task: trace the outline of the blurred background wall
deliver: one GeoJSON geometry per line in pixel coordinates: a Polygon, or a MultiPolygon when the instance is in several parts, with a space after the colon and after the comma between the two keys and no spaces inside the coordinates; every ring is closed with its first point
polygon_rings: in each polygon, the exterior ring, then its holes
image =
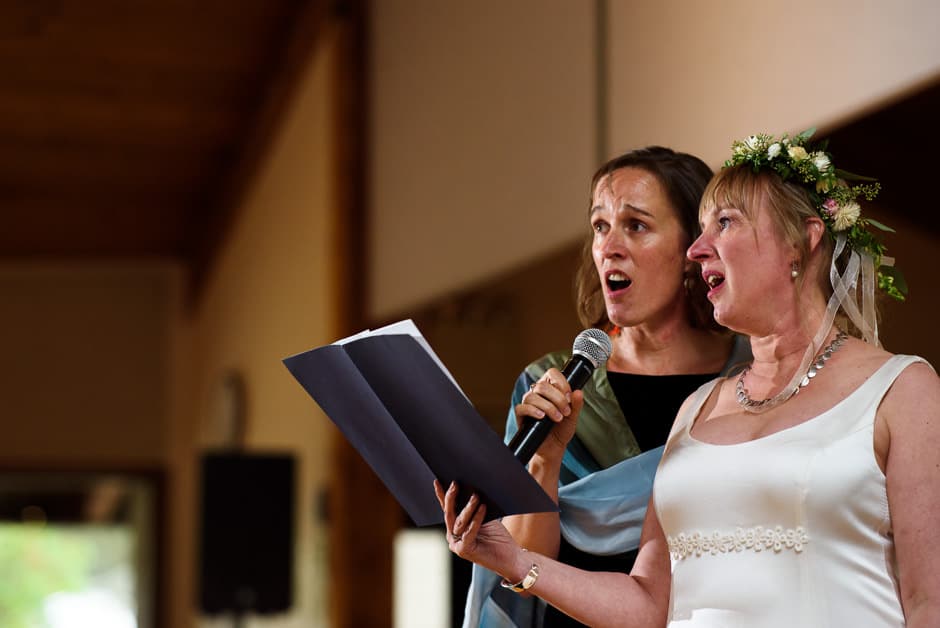
{"type": "MultiPolygon", "coordinates": [[[[0,441],[0,479],[47,471],[155,478],[154,557],[146,566],[143,626],[228,626],[231,618],[206,615],[199,606],[200,456],[219,447],[290,454],[297,463],[292,606],[285,612],[248,619],[248,626],[391,626],[393,538],[409,522],[375,477],[279,363],[282,358],[370,326],[413,317],[494,429],[500,429],[513,380],[528,360],[570,343],[578,329],[571,298],[571,274],[586,224],[589,177],[606,157],[654,142],[694,153],[717,169],[735,137],[819,127],[843,168],[880,177],[885,191],[871,214],[899,229],[887,242],[911,284],[909,303],[885,308],[886,347],[940,361],[940,348],[928,318],[937,305],[928,274],[940,227],[928,191],[936,159],[940,8],[933,1],[747,3],[736,0],[681,2],[488,0],[472,3],[416,1],[246,3],[236,19],[218,3],[141,3],[137,10],[106,0],[8,6],[7,32],[0,34],[5,148],[0,148],[0,190],[7,226],[0,235],[0,332],[6,352],[0,374],[4,436],[0,441]],[[208,116],[193,118],[154,86],[186,87],[208,116]],[[217,135],[220,143],[204,163],[176,144],[217,135]],[[260,47],[250,48],[251,26],[274,16],[260,47]],[[92,141],[111,132],[112,164],[92,141]],[[106,29],[135,33],[143,20],[149,37],[120,38],[106,29]],[[159,174],[172,173],[192,188],[171,188],[159,174]],[[175,229],[175,246],[157,247],[156,238],[175,229]],[[238,100],[250,115],[237,116],[222,104],[238,100]],[[243,388],[234,397],[228,387],[234,373],[243,388]]],[[[104,524],[119,519],[119,508],[101,517],[104,524]]]]}

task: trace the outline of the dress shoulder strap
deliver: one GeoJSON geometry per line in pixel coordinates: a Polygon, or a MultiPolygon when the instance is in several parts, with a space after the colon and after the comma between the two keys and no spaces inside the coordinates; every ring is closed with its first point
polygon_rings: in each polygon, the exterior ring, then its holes
{"type": "Polygon", "coordinates": [[[689,396],[688,401],[684,409],[680,411],[675,420],[671,429],[665,447],[668,452],[674,440],[683,434],[687,433],[691,423],[699,414],[706,401],[712,393],[714,389],[724,378],[718,377],[703,384],[694,392],[689,396]]]}
{"type": "Polygon", "coordinates": [[[873,373],[869,376],[867,380],[845,399],[851,404],[853,409],[852,416],[873,418],[874,414],[872,411],[877,409],[885,395],[903,371],[910,365],[920,362],[927,363],[927,361],[919,356],[898,354],[892,356],[873,373]]]}

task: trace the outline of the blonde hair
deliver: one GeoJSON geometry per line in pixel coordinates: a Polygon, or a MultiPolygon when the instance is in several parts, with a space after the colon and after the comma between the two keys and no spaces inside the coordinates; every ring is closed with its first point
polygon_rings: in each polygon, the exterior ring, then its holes
{"type": "MultiPolygon", "coordinates": [[[[755,173],[748,164],[725,167],[715,175],[704,191],[700,208],[700,215],[720,207],[734,207],[746,215],[750,220],[754,220],[760,207],[764,207],[768,212],[777,232],[787,244],[794,246],[800,268],[805,270],[809,252],[809,236],[804,226],[808,218],[821,218],[805,187],[796,182],[785,182],[776,173],[764,170],[755,173]]],[[[814,280],[826,299],[834,293],[829,275],[835,244],[829,229],[824,229],[820,245],[820,259],[817,276],[810,278],[800,275],[798,285],[802,286],[806,280],[814,280]]],[[[859,335],[840,306],[838,321],[842,327],[854,335],[859,335]]],[[[835,265],[841,273],[851,249],[847,247],[835,265]]]]}

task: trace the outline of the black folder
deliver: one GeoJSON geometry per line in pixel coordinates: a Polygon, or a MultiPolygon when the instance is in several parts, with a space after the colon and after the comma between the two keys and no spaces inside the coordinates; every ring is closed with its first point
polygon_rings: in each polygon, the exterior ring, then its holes
{"type": "Polygon", "coordinates": [[[367,462],[418,526],[443,523],[443,515],[432,488],[434,477],[446,488],[453,480],[461,487],[460,496],[464,501],[472,490],[487,504],[487,520],[513,514],[558,511],[557,507],[470,403],[421,336],[392,333],[376,333],[338,344],[324,346],[283,359],[285,366],[367,462]]]}

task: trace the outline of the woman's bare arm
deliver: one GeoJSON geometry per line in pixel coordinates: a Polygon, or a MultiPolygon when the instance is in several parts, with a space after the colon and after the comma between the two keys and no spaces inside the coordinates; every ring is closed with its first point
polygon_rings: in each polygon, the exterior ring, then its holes
{"type": "Polygon", "coordinates": [[[887,488],[898,564],[900,596],[908,628],[916,628],[940,626],[940,552],[936,543],[936,526],[940,518],[940,380],[929,366],[919,363],[905,369],[886,395],[879,410],[879,417],[887,423],[889,437],[886,467],[887,488]]]}
{"type": "MultiPolygon", "coordinates": [[[[558,485],[562,460],[568,443],[574,434],[583,400],[581,391],[572,392],[563,375],[556,369],[551,369],[522,397],[522,402],[514,408],[519,423],[527,417],[543,420],[551,420],[557,422],[548,437],[530,461],[528,467],[531,475],[554,501],[558,504],[558,485]]],[[[520,547],[557,559],[560,545],[560,527],[559,512],[549,513],[535,513],[505,517],[502,522],[520,547]]]]}
{"type": "Polygon", "coordinates": [[[639,554],[631,574],[580,570],[538,553],[524,550],[515,542],[501,522],[493,521],[483,524],[485,509],[475,495],[459,515],[454,512],[456,491],[454,487],[445,492],[437,483],[435,489],[444,510],[450,548],[458,555],[490,569],[511,582],[520,582],[534,564],[538,566],[538,577],[528,592],[537,596],[583,623],[594,627],[643,628],[660,628],[665,625],[668,609],[670,582],[670,568],[667,544],[652,507],[648,508],[639,554]]]}

